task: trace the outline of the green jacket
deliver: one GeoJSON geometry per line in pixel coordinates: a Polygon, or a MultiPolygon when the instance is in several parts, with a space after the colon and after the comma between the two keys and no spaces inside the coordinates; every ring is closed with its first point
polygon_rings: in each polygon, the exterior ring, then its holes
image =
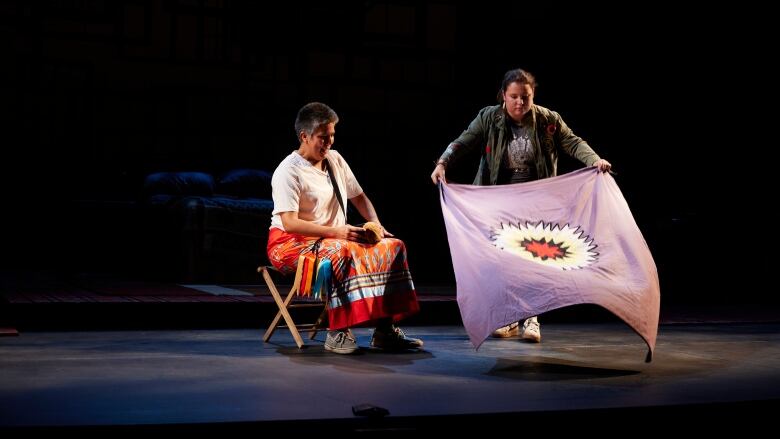
{"type": "MultiPolygon", "coordinates": [[[[501,164],[508,144],[511,139],[511,131],[507,121],[508,117],[500,104],[483,108],[465,131],[449,145],[439,160],[447,166],[469,151],[481,147],[482,153],[479,169],[473,184],[478,185],[496,185],[501,164]]],[[[601,159],[584,140],[574,134],[558,113],[534,104],[525,119],[530,119],[532,145],[536,162],[537,175],[539,179],[557,175],[557,164],[559,152],[562,151],[584,163],[587,167],[601,159]]]]}

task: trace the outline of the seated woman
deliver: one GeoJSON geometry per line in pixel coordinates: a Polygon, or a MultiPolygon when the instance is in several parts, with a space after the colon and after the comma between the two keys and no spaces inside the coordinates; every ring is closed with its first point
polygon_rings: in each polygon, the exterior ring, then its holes
{"type": "Polygon", "coordinates": [[[272,191],[274,204],[267,251],[271,263],[282,272],[290,273],[296,270],[300,256],[314,250],[320,259],[329,259],[333,270],[327,302],[329,327],[324,349],[335,353],[348,354],[357,350],[356,341],[346,329],[355,326],[376,325],[370,346],[390,350],[418,349],[424,344],[421,340],[408,337],[394,323],[420,309],[408,266],[405,245],[382,227],[372,203],[363,191],[345,160],[337,151],[331,149],[339,116],[325,104],[314,102],[306,105],[299,110],[295,123],[295,129],[300,143],[299,148],[284,159],[275,170],[272,179],[272,191]],[[369,245],[364,229],[347,224],[342,193],[365,219],[378,224],[383,238],[378,243],[369,245]]]}

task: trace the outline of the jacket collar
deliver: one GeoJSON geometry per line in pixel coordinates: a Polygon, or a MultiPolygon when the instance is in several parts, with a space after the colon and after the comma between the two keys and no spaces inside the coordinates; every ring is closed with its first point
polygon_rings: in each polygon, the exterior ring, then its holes
{"type": "MultiPolygon", "coordinates": [[[[536,126],[537,116],[538,109],[536,104],[533,104],[529,112],[524,116],[523,121],[523,125],[533,128],[537,127],[536,126]]],[[[495,114],[495,120],[500,127],[505,127],[507,122],[509,118],[506,112],[503,104],[498,106],[498,110],[495,114]]]]}

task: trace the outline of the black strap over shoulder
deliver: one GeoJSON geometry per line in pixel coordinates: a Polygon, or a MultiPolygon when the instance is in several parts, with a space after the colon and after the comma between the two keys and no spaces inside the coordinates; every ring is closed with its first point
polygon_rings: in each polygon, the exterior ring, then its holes
{"type": "Polygon", "coordinates": [[[347,217],[347,212],[345,207],[345,203],[342,199],[339,187],[335,178],[335,176],[327,159],[323,159],[324,163],[333,187],[336,197],[341,209],[344,212],[345,222],[347,217]]]}

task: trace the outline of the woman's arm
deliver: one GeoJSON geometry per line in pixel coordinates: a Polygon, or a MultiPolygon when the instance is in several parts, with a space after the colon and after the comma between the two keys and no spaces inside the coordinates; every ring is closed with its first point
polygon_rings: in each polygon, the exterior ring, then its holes
{"type": "Polygon", "coordinates": [[[363,228],[347,225],[336,227],[323,226],[298,218],[298,212],[281,212],[279,215],[285,230],[289,233],[293,233],[308,236],[343,239],[360,242],[365,241],[363,228]]]}
{"type": "Polygon", "coordinates": [[[446,181],[446,170],[450,163],[457,161],[457,159],[477,147],[485,144],[486,135],[490,119],[496,111],[496,107],[487,107],[482,109],[468,127],[457,139],[450,143],[437,161],[436,166],[430,177],[435,185],[440,181],[446,181]]]}
{"type": "Polygon", "coordinates": [[[394,236],[383,228],[379,220],[374,207],[372,203],[364,192],[354,197],[349,199],[364,219],[368,221],[374,222],[380,225],[385,236],[394,236]]]}

